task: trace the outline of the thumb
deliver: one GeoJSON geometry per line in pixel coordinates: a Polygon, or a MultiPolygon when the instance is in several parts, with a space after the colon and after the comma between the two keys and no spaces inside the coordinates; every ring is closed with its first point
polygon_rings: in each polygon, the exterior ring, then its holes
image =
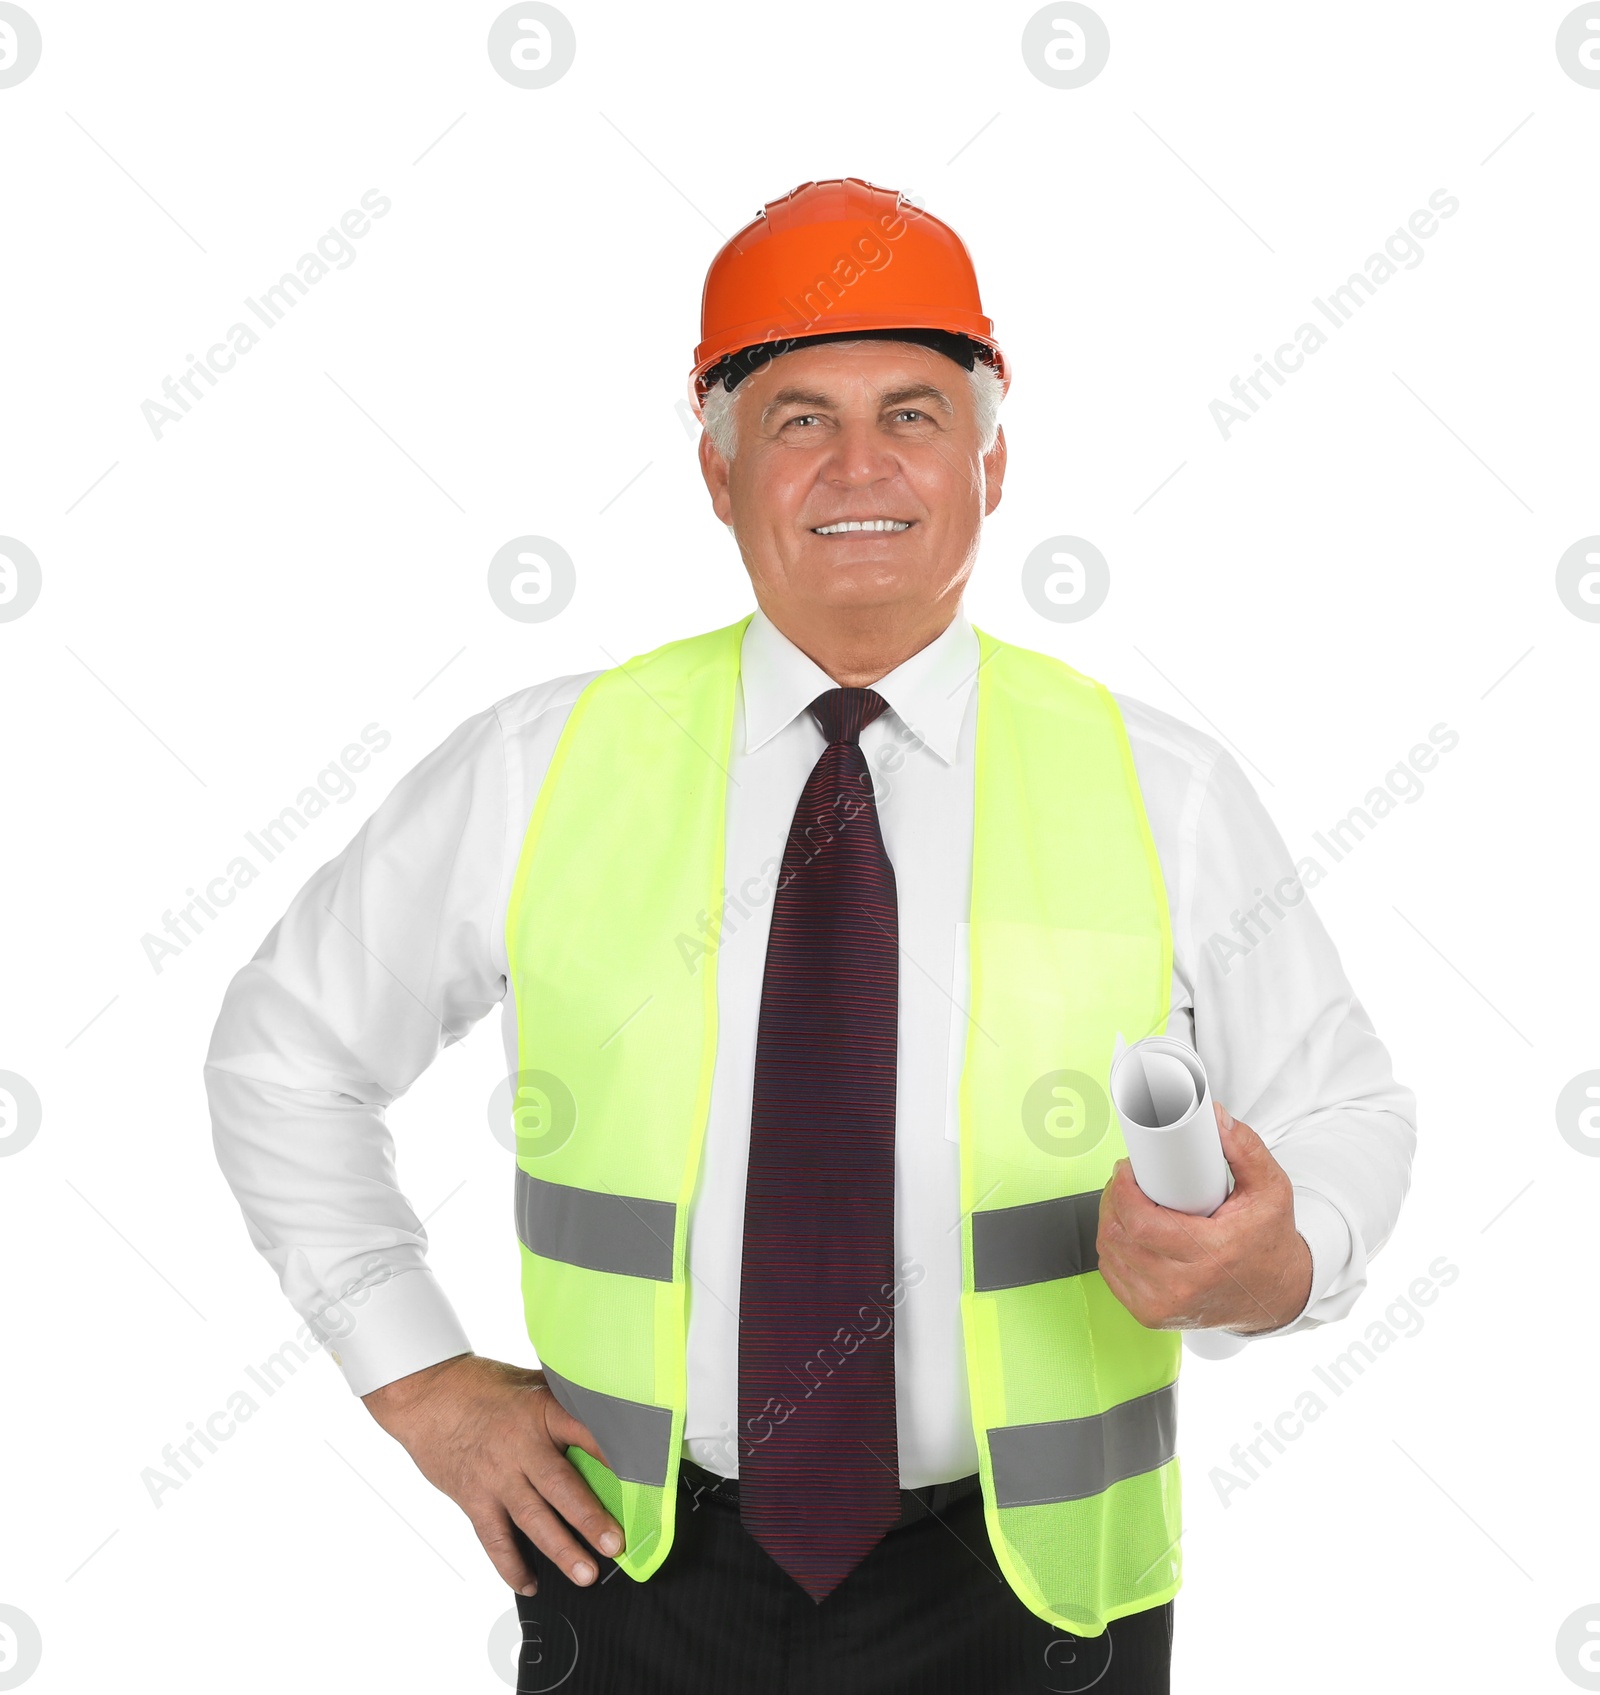
{"type": "Polygon", "coordinates": [[[590,1428],[565,1410],[546,1381],[529,1385],[534,1390],[544,1390],[546,1397],[537,1403],[543,1415],[545,1432],[549,1440],[560,1447],[578,1446],[603,1465],[610,1465],[590,1428]]]}
{"type": "Polygon", "coordinates": [[[1248,1124],[1234,1119],[1221,1102],[1213,1102],[1225,1158],[1233,1174],[1236,1190],[1257,1187],[1276,1167],[1276,1162],[1263,1140],[1248,1124]]]}

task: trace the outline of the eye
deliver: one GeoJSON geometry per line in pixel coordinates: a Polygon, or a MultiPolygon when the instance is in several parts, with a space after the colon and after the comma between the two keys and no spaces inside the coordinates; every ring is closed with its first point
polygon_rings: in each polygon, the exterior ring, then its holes
{"type": "Polygon", "coordinates": [[[894,416],[897,420],[907,418],[929,421],[929,415],[919,409],[909,408],[896,409],[894,416]]]}
{"type": "Polygon", "coordinates": [[[814,414],[797,415],[788,419],[783,427],[786,428],[790,425],[818,421],[820,415],[814,414]]]}

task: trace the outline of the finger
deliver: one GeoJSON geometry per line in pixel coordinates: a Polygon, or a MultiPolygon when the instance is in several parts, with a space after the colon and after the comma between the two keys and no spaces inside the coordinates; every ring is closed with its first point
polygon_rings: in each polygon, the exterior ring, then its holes
{"type": "Polygon", "coordinates": [[[1097,1238],[1097,1268],[1119,1299],[1132,1310],[1136,1301],[1147,1302],[1149,1290],[1158,1290],[1173,1274],[1174,1262],[1171,1256],[1152,1249],[1139,1239],[1138,1235],[1115,1227],[1109,1232],[1102,1231],[1097,1238]]]}
{"type": "Polygon", "coordinates": [[[1129,1157],[1123,1156],[1115,1161],[1108,1186],[1115,1197],[1121,1200],[1149,1200],[1139,1186],[1129,1157]]]}
{"type": "Polygon", "coordinates": [[[571,1524],[535,1487],[526,1484],[509,1493],[502,1504],[520,1530],[577,1586],[593,1584],[598,1575],[598,1562],[593,1551],[578,1541],[571,1524]]]}
{"type": "Polygon", "coordinates": [[[562,1446],[578,1446],[609,1468],[609,1464],[596,1439],[587,1426],[567,1412],[547,1385],[539,1385],[544,1391],[538,1402],[550,1440],[562,1446]]]}
{"type": "Polygon", "coordinates": [[[1120,1227],[1118,1174],[1120,1161],[1103,1187],[1101,1194],[1098,1216],[1098,1232],[1103,1238],[1109,1225],[1120,1227]]]}
{"type": "Polygon", "coordinates": [[[1113,1255],[1112,1273],[1118,1298],[1146,1328],[1162,1328],[1197,1320],[1208,1280],[1204,1264],[1197,1259],[1186,1262],[1152,1255],[1124,1252],[1113,1255]]]}
{"type": "Polygon", "coordinates": [[[1180,1281],[1187,1282],[1204,1262],[1204,1255],[1180,1252],[1175,1249],[1152,1248],[1136,1241],[1113,1244],[1110,1257],[1112,1264],[1124,1282],[1134,1282],[1156,1289],[1170,1288],[1180,1281]]]}
{"type": "Polygon", "coordinates": [[[1110,1291],[1136,1321],[1147,1328],[1158,1328],[1167,1317],[1165,1293],[1159,1280],[1145,1276],[1118,1256],[1113,1256],[1110,1260],[1101,1262],[1100,1271],[1110,1291]]]}
{"type": "Polygon", "coordinates": [[[537,1592],[537,1581],[512,1530],[512,1520],[502,1509],[478,1514],[469,1512],[469,1519],[480,1542],[499,1575],[516,1592],[531,1596],[537,1592]]]}
{"type": "Polygon", "coordinates": [[[1133,1175],[1130,1160],[1123,1158],[1116,1161],[1111,1176],[1102,1192],[1101,1217],[1112,1217],[1121,1228],[1127,1229],[1152,1211],[1159,1211],[1139,1187],[1133,1175]]]}
{"type": "Polygon", "coordinates": [[[1102,1255],[1098,1267],[1099,1272],[1109,1291],[1126,1309],[1129,1305],[1119,1265],[1112,1259],[1102,1255]]]}
{"type": "Polygon", "coordinates": [[[1138,1192],[1131,1179],[1118,1165],[1102,1193],[1096,1236],[1097,1253],[1103,1258],[1107,1253],[1132,1241],[1134,1233],[1129,1216],[1136,1204],[1138,1192]]]}
{"type": "Polygon", "coordinates": [[[1132,1240],[1154,1206],[1139,1188],[1126,1158],[1116,1163],[1102,1194],[1100,1221],[1102,1233],[1108,1233],[1113,1241],[1132,1240]]]}
{"type": "MultiPolygon", "coordinates": [[[[1128,1255],[1154,1266],[1163,1261],[1189,1263],[1209,1251],[1205,1239],[1210,1220],[1193,1217],[1159,1205],[1137,1188],[1129,1172],[1126,1186],[1115,1196],[1114,1205],[1118,1231],[1111,1239],[1121,1244],[1128,1255]]],[[[1218,1235],[1216,1228],[1212,1227],[1209,1234],[1218,1235]]]]}
{"type": "MultiPolygon", "coordinates": [[[[582,1533],[595,1548],[610,1557],[622,1551],[624,1540],[621,1527],[598,1499],[579,1472],[558,1448],[547,1443],[536,1443],[524,1460],[525,1475],[540,1498],[567,1524],[582,1533]]],[[[581,1423],[576,1429],[588,1435],[581,1423]]]]}

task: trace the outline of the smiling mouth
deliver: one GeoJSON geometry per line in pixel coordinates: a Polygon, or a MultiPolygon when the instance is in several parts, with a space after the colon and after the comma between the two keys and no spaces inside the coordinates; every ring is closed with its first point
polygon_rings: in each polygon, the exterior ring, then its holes
{"type": "Polygon", "coordinates": [[[828,536],[855,532],[898,533],[910,529],[912,522],[887,518],[845,521],[814,527],[812,533],[822,536],[828,536]]]}

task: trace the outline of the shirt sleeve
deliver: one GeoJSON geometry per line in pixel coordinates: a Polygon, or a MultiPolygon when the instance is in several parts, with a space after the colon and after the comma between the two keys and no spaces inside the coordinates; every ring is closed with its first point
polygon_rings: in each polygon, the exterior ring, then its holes
{"type": "Polygon", "coordinates": [[[1315,861],[1296,862],[1235,758],[1220,748],[1210,767],[1196,822],[1195,874],[1187,960],[1196,1042],[1210,1075],[1214,1098],[1260,1134],[1292,1181],[1296,1228],[1310,1248],[1313,1271],[1308,1301],[1296,1319],[1251,1339],[1288,1334],[1344,1317],[1366,1285],[1368,1260],[1389,1239],[1407,1189],[1415,1141],[1415,1094],[1395,1081],[1389,1055],[1354,992],[1308,893],[1322,873],[1315,861]]]}
{"type": "Polygon", "coordinates": [[[277,1275],[285,1294],[358,1394],[471,1349],[465,1330],[426,1262],[427,1231],[398,1185],[385,1110],[430,1063],[504,997],[506,986],[496,935],[507,830],[506,742],[495,707],[464,723],[402,778],[341,853],[313,874],[225,993],[204,1066],[216,1157],[243,1213],[251,1239],[277,1275]]]}

